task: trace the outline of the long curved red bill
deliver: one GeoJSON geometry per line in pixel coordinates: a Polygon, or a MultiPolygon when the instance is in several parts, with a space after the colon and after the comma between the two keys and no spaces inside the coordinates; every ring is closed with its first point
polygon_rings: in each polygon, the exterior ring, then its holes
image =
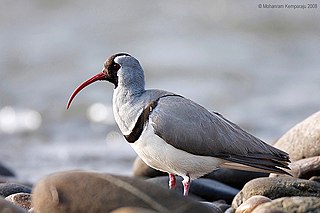
{"type": "Polygon", "coordinates": [[[103,72],[101,72],[96,75],[92,77],[86,81],[84,82],[79,86],[75,90],[70,97],[67,104],[66,108],[68,109],[70,106],[72,101],[77,94],[84,88],[92,83],[96,82],[94,81],[102,80],[106,80],[106,74],[103,72]]]}

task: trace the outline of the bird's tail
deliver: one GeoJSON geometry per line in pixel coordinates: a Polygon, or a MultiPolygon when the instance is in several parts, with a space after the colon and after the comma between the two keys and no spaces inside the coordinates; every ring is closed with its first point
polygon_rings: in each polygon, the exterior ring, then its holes
{"type": "Polygon", "coordinates": [[[241,170],[249,171],[262,172],[270,173],[285,174],[292,176],[289,172],[290,172],[289,163],[289,157],[285,156],[281,158],[276,158],[273,156],[272,158],[250,157],[249,158],[244,156],[229,156],[224,163],[219,166],[222,168],[227,168],[241,170]]]}

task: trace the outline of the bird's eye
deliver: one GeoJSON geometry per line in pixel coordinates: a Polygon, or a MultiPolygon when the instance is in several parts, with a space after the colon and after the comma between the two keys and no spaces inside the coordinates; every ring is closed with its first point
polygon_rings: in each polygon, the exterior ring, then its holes
{"type": "Polygon", "coordinates": [[[116,63],[113,63],[112,68],[113,70],[118,71],[120,69],[120,65],[116,63]]]}

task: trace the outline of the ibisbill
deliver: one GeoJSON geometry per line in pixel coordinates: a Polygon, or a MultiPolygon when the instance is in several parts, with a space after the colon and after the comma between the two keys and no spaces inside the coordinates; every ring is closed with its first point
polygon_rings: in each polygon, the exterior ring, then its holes
{"type": "Polygon", "coordinates": [[[213,171],[218,168],[229,168],[250,171],[259,171],[273,173],[288,173],[282,169],[289,169],[288,164],[290,162],[288,154],[271,146],[245,131],[235,124],[231,122],[218,113],[209,111],[202,106],[180,95],[167,91],[152,89],[145,89],[144,71],[137,59],[126,53],[119,53],[111,56],[105,62],[102,71],[81,84],[72,94],[67,104],[67,110],[76,95],[84,88],[95,81],[102,80],[108,81],[114,85],[113,98],[113,111],[116,122],[124,137],[143,161],[151,167],[169,174],[169,185],[170,189],[174,188],[176,183],[175,175],[183,177],[184,195],[188,195],[191,181],[213,171]]]}

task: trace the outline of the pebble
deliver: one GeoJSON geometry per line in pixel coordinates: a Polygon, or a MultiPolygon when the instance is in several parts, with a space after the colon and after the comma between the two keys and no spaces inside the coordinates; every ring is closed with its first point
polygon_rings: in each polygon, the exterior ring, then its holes
{"type": "MultiPolygon", "coordinates": [[[[219,182],[214,180],[203,178],[198,178],[200,179],[193,180],[191,183],[189,191],[190,192],[190,196],[195,195],[193,196],[199,197],[207,201],[224,200],[228,203],[231,203],[234,197],[239,191],[239,190],[219,182]]],[[[168,184],[169,178],[166,176],[162,177],[159,177],[148,179],[145,181],[153,183],[164,188],[168,189],[168,184]]],[[[176,179],[176,188],[173,190],[178,194],[183,194],[182,178],[177,176],[176,179]]]]}
{"type": "Polygon", "coordinates": [[[9,201],[6,200],[0,197],[0,212],[3,213],[26,213],[28,212],[24,209],[20,207],[15,205],[9,201]]]}
{"type": "Polygon", "coordinates": [[[286,133],[279,139],[278,139],[274,145],[275,147],[287,152],[289,154],[291,161],[296,161],[302,159],[316,156],[320,156],[320,111],[317,112],[296,125],[286,133]]]}
{"type": "Polygon", "coordinates": [[[261,213],[280,212],[289,212],[306,213],[308,212],[313,213],[320,212],[320,198],[318,197],[282,197],[284,198],[279,198],[267,203],[262,204],[255,208],[252,213],[261,213]]]}
{"type": "Polygon", "coordinates": [[[241,191],[237,194],[233,200],[232,205],[233,208],[236,209],[244,202],[254,195],[262,195],[267,197],[271,199],[274,199],[282,197],[295,196],[311,196],[320,197],[320,183],[318,182],[308,180],[300,179],[289,177],[269,177],[265,178],[258,178],[248,182],[241,191]]]}
{"type": "Polygon", "coordinates": [[[109,212],[122,207],[134,207],[143,208],[154,211],[163,212],[211,212],[211,209],[200,203],[191,199],[162,188],[153,184],[137,178],[127,177],[87,171],[67,171],[53,174],[43,178],[33,187],[32,202],[35,212],[80,212],[109,212]]]}
{"type": "Polygon", "coordinates": [[[269,202],[273,201],[272,200],[264,196],[258,195],[256,195],[249,198],[249,199],[244,202],[236,209],[235,213],[247,213],[252,212],[255,208],[263,203],[269,202]]]}
{"type": "Polygon", "coordinates": [[[19,193],[31,193],[31,188],[27,187],[27,186],[15,183],[0,183],[0,196],[6,197],[12,194],[19,193]]]}
{"type": "Polygon", "coordinates": [[[25,193],[15,193],[17,194],[12,194],[5,198],[7,200],[18,206],[27,210],[30,210],[31,208],[31,194],[25,193]]]}

